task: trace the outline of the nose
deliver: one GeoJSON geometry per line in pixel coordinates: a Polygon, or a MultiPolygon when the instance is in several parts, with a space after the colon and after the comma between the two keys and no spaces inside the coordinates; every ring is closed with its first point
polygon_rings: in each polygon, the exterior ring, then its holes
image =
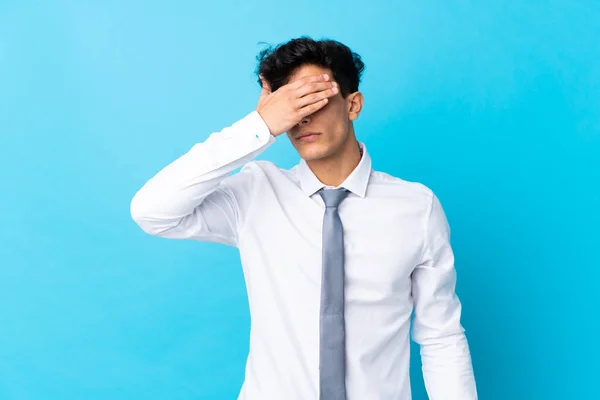
{"type": "Polygon", "coordinates": [[[306,116],[296,125],[299,126],[305,125],[309,123],[310,123],[310,116],[306,116]]]}

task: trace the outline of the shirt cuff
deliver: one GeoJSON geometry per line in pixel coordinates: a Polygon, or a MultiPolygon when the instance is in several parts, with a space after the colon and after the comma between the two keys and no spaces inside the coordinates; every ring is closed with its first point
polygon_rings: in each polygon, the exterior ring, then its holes
{"type": "Polygon", "coordinates": [[[235,128],[240,128],[239,131],[242,136],[244,136],[244,141],[253,142],[260,146],[266,144],[275,138],[271,133],[266,123],[259,113],[255,110],[245,116],[234,124],[235,128]]]}

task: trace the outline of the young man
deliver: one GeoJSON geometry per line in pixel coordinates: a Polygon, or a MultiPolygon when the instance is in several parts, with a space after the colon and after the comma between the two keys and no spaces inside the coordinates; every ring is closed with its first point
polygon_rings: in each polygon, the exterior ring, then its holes
{"type": "Polygon", "coordinates": [[[456,276],[447,220],[438,198],[425,186],[373,170],[366,146],[356,138],[353,123],[362,111],[363,97],[358,87],[364,64],[356,53],[335,40],[315,41],[304,36],[260,53],[258,74],[263,89],[256,110],[196,145],[149,180],[131,200],[132,219],[147,233],[167,238],[209,241],[238,247],[248,292],[251,317],[250,349],[239,400],[411,400],[409,376],[409,327],[413,310],[412,338],[420,344],[426,388],[431,400],[475,400],[477,396],[469,348],[461,322],[461,305],[455,293],[456,276]],[[253,160],[285,132],[302,159],[299,164],[287,171],[268,161],[253,160]]]}

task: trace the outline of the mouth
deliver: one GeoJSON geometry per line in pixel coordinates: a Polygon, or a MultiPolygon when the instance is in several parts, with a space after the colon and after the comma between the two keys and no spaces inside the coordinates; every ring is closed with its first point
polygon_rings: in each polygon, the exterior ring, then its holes
{"type": "Polygon", "coordinates": [[[296,137],[296,140],[303,141],[311,141],[315,139],[316,137],[320,135],[320,133],[316,132],[304,132],[296,137]]]}

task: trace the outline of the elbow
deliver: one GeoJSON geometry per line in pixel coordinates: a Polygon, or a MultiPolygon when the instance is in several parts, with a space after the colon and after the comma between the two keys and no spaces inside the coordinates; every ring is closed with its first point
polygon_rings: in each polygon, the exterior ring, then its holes
{"type": "Polygon", "coordinates": [[[138,193],[135,194],[130,203],[130,215],[133,221],[146,233],[153,235],[157,235],[158,233],[155,228],[151,222],[150,213],[148,209],[144,205],[143,197],[138,193]]]}
{"type": "Polygon", "coordinates": [[[164,210],[155,202],[149,201],[149,197],[140,191],[133,197],[130,203],[130,215],[133,221],[146,233],[153,236],[164,237],[171,237],[173,234],[173,229],[180,223],[180,219],[166,219],[164,216],[164,210]]]}

